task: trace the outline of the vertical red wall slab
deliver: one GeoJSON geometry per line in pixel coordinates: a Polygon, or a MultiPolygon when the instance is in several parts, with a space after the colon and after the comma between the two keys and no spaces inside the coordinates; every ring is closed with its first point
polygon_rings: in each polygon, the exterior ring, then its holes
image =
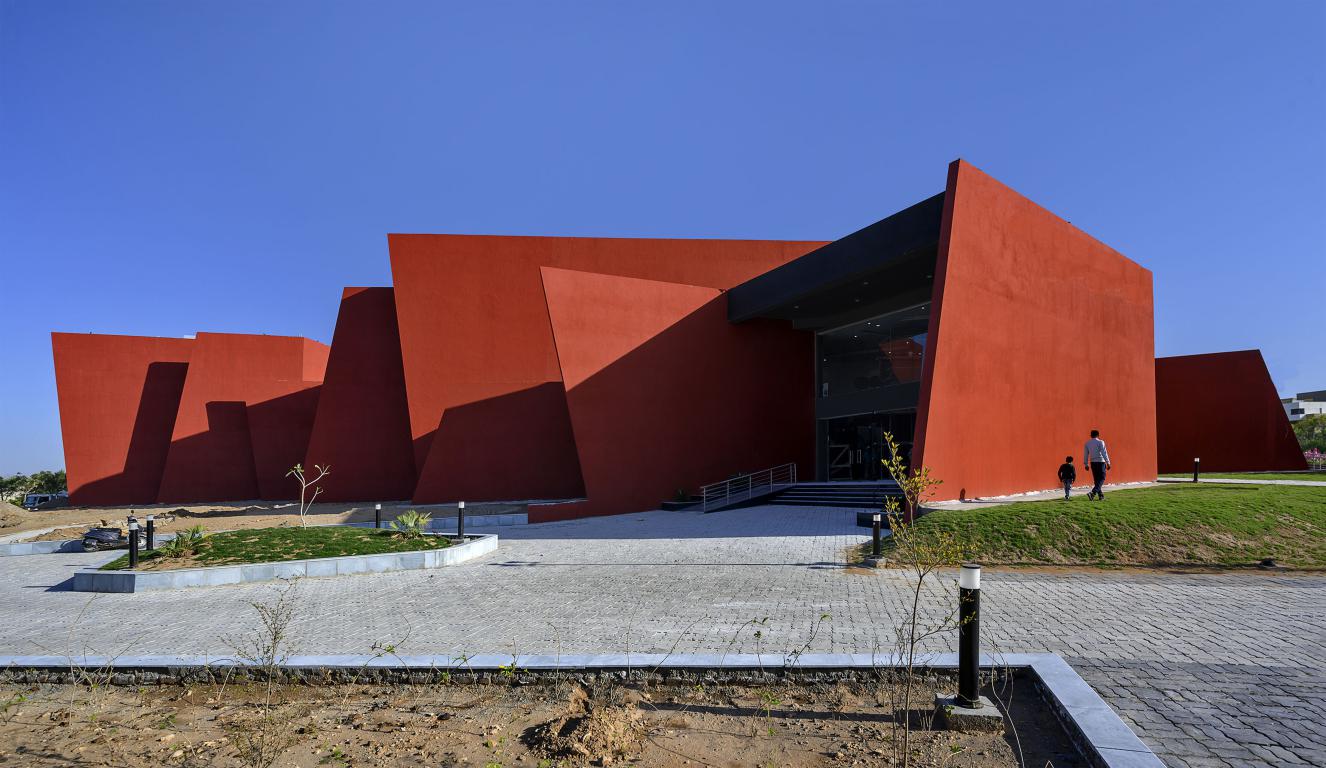
{"type": "Polygon", "coordinates": [[[585,502],[530,508],[531,522],[654,509],[680,488],[691,490],[741,471],[751,471],[795,461],[800,472],[809,474],[813,466],[813,336],[776,321],[728,322],[726,300],[716,289],[545,267],[542,272],[551,323],[587,497],[585,502]]]}
{"type": "Polygon", "coordinates": [[[188,365],[193,340],[111,335],[52,333],[52,344],[70,502],[81,506],[155,503],[188,365]]]}
{"type": "Polygon", "coordinates": [[[1191,473],[1194,458],[1200,458],[1202,471],[1230,471],[1307,470],[1306,461],[1259,349],[1231,352],[1158,358],[1155,362],[1158,458],[1160,473],[1191,473]]]}
{"type": "Polygon", "coordinates": [[[1080,458],[1089,429],[1098,428],[1109,445],[1113,466],[1109,482],[1152,480],[1156,475],[1156,414],[1151,273],[962,160],[950,166],[918,417],[916,457],[944,481],[935,498],[1004,494],[1055,487],[1055,471],[1067,454],[1080,458]]]}
{"type": "Polygon", "coordinates": [[[304,466],[330,465],[332,472],[321,485],[325,489],[321,499],[328,501],[409,500],[416,482],[408,409],[392,288],[349,288],[344,289],[304,466]]]}
{"type": "Polygon", "coordinates": [[[413,500],[422,503],[469,499],[571,498],[584,493],[539,274],[542,265],[726,289],[808,252],[823,243],[764,241],[390,235],[389,244],[418,478],[413,500]]]}
{"type": "Polygon", "coordinates": [[[182,502],[257,499],[288,499],[297,496],[297,489],[285,473],[304,458],[315,414],[318,392],[329,349],[324,345],[299,337],[199,333],[193,348],[158,497],[161,502],[182,502]]]}

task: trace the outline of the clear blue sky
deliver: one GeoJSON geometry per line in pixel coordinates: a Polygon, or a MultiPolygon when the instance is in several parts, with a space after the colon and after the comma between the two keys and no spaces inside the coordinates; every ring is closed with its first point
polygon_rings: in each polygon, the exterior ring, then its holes
{"type": "Polygon", "coordinates": [[[947,162],[964,157],[1155,272],[1157,354],[1166,355],[1260,347],[1281,393],[1326,388],[1326,3],[1316,0],[1267,3],[711,2],[81,2],[0,0],[0,350],[0,473],[63,466],[49,339],[51,330],[177,336],[203,330],[305,335],[329,342],[342,285],[390,285],[387,232],[833,239],[943,189],[947,162]]]}

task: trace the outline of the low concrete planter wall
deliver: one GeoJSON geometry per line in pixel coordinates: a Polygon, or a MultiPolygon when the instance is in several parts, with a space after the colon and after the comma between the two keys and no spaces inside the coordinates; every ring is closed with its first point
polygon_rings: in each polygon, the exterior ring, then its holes
{"type": "Polygon", "coordinates": [[[282,579],[331,576],[436,568],[465,562],[496,550],[499,538],[494,534],[466,535],[465,543],[441,549],[265,563],[156,571],[105,571],[93,569],[76,572],[72,588],[77,591],[126,593],[271,581],[282,579]]]}
{"type": "Polygon", "coordinates": [[[17,556],[63,552],[82,552],[82,539],[68,540],[20,542],[0,545],[0,557],[9,556],[17,556]]]}

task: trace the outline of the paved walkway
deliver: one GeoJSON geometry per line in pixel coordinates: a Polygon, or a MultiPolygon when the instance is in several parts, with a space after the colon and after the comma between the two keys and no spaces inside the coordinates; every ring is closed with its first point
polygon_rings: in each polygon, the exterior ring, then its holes
{"type": "MultiPolygon", "coordinates": [[[[1278,485],[1314,487],[1321,487],[1326,488],[1326,481],[1318,480],[1294,480],[1272,479],[1261,480],[1255,479],[1227,478],[1205,478],[1199,477],[1198,483],[1225,484],[1278,485]]],[[[1173,478],[1163,477],[1158,479],[1158,483],[1192,483],[1191,477],[1186,478],[1173,478]]]]}
{"type": "MultiPolygon", "coordinates": [[[[374,642],[400,642],[400,652],[420,654],[654,652],[888,651],[908,598],[908,581],[901,573],[845,568],[845,552],[869,533],[853,526],[855,511],[770,506],[714,513],[658,512],[497,530],[503,541],[497,553],[469,564],[438,570],[300,581],[294,653],[368,653],[374,642]],[[751,621],[767,619],[757,640],[751,621]]],[[[988,571],[983,582],[983,640],[987,651],[1054,651],[1067,658],[1171,766],[1326,766],[1326,577],[1251,573],[1214,574],[988,571]]],[[[253,633],[257,621],[249,602],[271,599],[272,587],[256,585],[95,597],[67,590],[74,570],[109,559],[105,553],[0,558],[0,653],[110,654],[201,653],[231,656],[231,639],[253,633]]],[[[949,636],[927,647],[952,651],[949,636]]],[[[948,600],[936,591],[931,602],[948,600]]]]}

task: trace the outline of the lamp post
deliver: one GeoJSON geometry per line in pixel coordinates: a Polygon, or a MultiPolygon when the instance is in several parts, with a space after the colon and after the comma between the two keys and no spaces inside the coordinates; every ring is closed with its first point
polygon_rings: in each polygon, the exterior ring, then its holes
{"type": "Polygon", "coordinates": [[[1200,457],[1195,457],[1193,461],[1194,461],[1193,470],[1193,482],[1197,483],[1199,479],[1200,467],[1200,457]]]}
{"type": "Polygon", "coordinates": [[[128,525],[129,537],[129,568],[133,569],[137,567],[139,558],[138,543],[138,524],[132,517],[128,525]]]}
{"type": "Polygon", "coordinates": [[[969,563],[962,565],[959,578],[959,677],[958,702],[962,706],[978,710],[982,706],[979,693],[979,624],[980,602],[980,565],[969,563]]]}
{"type": "Polygon", "coordinates": [[[878,560],[881,556],[881,513],[875,513],[872,518],[872,557],[878,560]]]}
{"type": "Polygon", "coordinates": [[[464,519],[465,501],[458,501],[457,537],[463,540],[464,536],[464,519]]]}
{"type": "Polygon", "coordinates": [[[375,510],[374,529],[381,529],[381,511],[382,507],[381,503],[375,503],[375,510]]]}
{"type": "Polygon", "coordinates": [[[149,514],[146,518],[146,551],[150,552],[154,550],[154,515],[149,514]]]}

